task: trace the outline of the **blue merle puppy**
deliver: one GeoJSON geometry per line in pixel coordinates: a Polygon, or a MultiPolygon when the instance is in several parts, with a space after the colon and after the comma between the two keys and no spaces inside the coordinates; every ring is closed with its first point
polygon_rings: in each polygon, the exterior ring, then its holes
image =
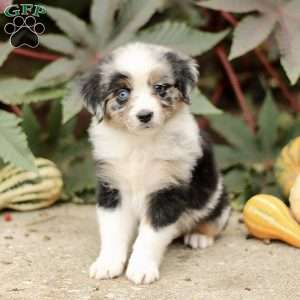
{"type": "Polygon", "coordinates": [[[90,276],[99,279],[113,278],[121,275],[128,260],[126,276],[136,284],[151,283],[159,278],[159,267],[164,253],[168,246],[175,238],[183,236],[185,244],[195,248],[205,248],[211,245],[227,223],[230,213],[222,178],[216,166],[211,146],[199,128],[189,109],[191,91],[196,84],[198,76],[197,66],[194,60],[182,54],[164,47],[139,43],[133,43],[117,49],[102,59],[100,63],[90,73],[83,76],[80,81],[80,88],[86,107],[94,116],[89,132],[97,167],[98,188],[97,197],[97,213],[100,227],[101,249],[99,256],[90,268],[90,276]]]}

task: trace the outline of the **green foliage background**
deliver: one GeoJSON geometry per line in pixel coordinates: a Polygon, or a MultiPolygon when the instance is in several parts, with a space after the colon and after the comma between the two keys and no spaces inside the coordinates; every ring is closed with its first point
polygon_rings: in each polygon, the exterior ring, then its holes
{"type": "MultiPolygon", "coordinates": [[[[40,37],[40,47],[32,51],[32,57],[24,59],[26,53],[14,50],[4,34],[0,49],[0,157],[3,164],[9,163],[35,172],[34,157],[43,156],[55,161],[63,172],[65,184],[64,198],[82,202],[88,202],[95,186],[95,179],[89,144],[87,140],[86,131],[90,118],[82,108],[82,103],[75,91],[74,80],[104,55],[116,47],[132,41],[160,44],[177,49],[197,58],[200,64],[200,74],[199,87],[193,92],[191,110],[199,119],[200,124],[210,130],[218,144],[216,148],[217,157],[225,175],[225,180],[235,207],[240,208],[251,195],[260,192],[269,192],[280,195],[273,173],[274,162],[281,148],[292,138],[300,134],[300,91],[298,82],[300,73],[300,2],[296,0],[221,0],[199,1],[159,0],[98,0],[76,3],[65,0],[53,2],[42,1],[47,10],[47,18],[40,20],[46,24],[47,32],[40,37]],[[253,51],[262,51],[267,61],[264,66],[259,66],[253,55],[253,51]],[[232,72],[228,72],[221,57],[230,47],[228,62],[232,72]],[[253,116],[252,128],[245,119],[248,113],[253,116]],[[270,66],[274,72],[270,79],[267,71],[270,66]],[[41,58],[45,52],[51,55],[46,60],[41,58]],[[242,97],[235,90],[242,86],[242,97]],[[211,97],[218,108],[210,101],[211,97]]],[[[1,16],[0,23],[4,24],[8,20],[1,16]]]]}

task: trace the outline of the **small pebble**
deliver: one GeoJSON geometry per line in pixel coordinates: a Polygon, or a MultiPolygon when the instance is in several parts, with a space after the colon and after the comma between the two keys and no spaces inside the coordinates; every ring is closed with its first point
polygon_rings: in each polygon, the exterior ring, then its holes
{"type": "Polygon", "coordinates": [[[192,279],[188,277],[183,279],[185,280],[184,281],[190,282],[191,280],[192,282],[192,279]]]}
{"type": "Polygon", "coordinates": [[[12,217],[10,213],[5,213],[4,216],[4,221],[8,222],[12,221],[12,217]]]}
{"type": "Polygon", "coordinates": [[[51,240],[51,237],[47,235],[46,235],[42,238],[47,241],[51,240]]]}

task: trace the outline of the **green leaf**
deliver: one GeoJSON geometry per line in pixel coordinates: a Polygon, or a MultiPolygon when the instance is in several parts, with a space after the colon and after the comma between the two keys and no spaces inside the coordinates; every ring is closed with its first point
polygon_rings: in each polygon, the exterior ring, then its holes
{"type": "Polygon", "coordinates": [[[208,8],[227,11],[235,13],[243,13],[255,11],[268,11],[270,6],[266,2],[268,1],[258,0],[212,0],[208,1],[204,1],[198,2],[198,5],[208,8]]]}
{"type": "Polygon", "coordinates": [[[224,113],[224,114],[217,116],[212,116],[208,117],[211,122],[212,127],[226,139],[230,143],[238,149],[245,155],[250,159],[256,160],[258,155],[258,151],[253,135],[249,129],[241,119],[232,115],[224,113]]]}
{"type": "Polygon", "coordinates": [[[286,140],[285,144],[287,144],[290,140],[295,138],[299,136],[300,136],[300,116],[297,116],[299,117],[295,119],[292,126],[291,126],[286,134],[286,140]]]}
{"type": "Polygon", "coordinates": [[[96,184],[95,175],[95,168],[93,160],[91,158],[89,159],[85,159],[78,162],[76,162],[72,163],[69,169],[66,173],[64,177],[65,187],[66,191],[71,194],[78,193],[88,190],[95,189],[96,184]]]}
{"type": "Polygon", "coordinates": [[[21,120],[12,114],[0,110],[0,155],[4,162],[10,163],[18,167],[28,170],[32,171],[36,171],[36,168],[34,164],[34,158],[27,144],[26,137],[24,133],[19,126],[18,126],[21,120]]]}
{"type": "Polygon", "coordinates": [[[33,83],[36,87],[45,87],[52,85],[56,85],[56,84],[65,82],[68,80],[75,74],[80,63],[78,60],[71,60],[66,58],[62,58],[52,62],[44,67],[35,77],[33,83]]]}
{"type": "Polygon", "coordinates": [[[0,68],[3,65],[6,60],[8,56],[12,51],[14,49],[11,45],[9,41],[8,41],[5,43],[1,44],[0,51],[0,68]]]}
{"type": "Polygon", "coordinates": [[[63,35],[59,34],[44,34],[39,37],[40,44],[52,50],[66,54],[74,54],[76,50],[76,48],[74,44],[70,39],[63,35]]]}
{"type": "Polygon", "coordinates": [[[62,102],[63,108],[63,123],[67,122],[71,119],[83,109],[83,101],[77,88],[75,83],[73,83],[69,85],[69,91],[67,95],[64,98],[62,102]]]}
{"type": "Polygon", "coordinates": [[[195,88],[192,93],[191,96],[191,106],[190,108],[192,112],[193,113],[197,115],[207,115],[220,114],[223,112],[222,111],[215,107],[201,92],[198,88],[195,88]]]}
{"type": "Polygon", "coordinates": [[[242,163],[246,163],[249,161],[245,155],[241,151],[231,147],[223,145],[216,145],[215,144],[214,149],[218,163],[218,164],[222,169],[226,169],[229,167],[242,163]]]}
{"type": "Polygon", "coordinates": [[[146,30],[141,31],[137,36],[136,40],[147,43],[151,43],[169,47],[185,53],[191,55],[199,55],[211,49],[226,36],[230,32],[227,30],[216,33],[203,32],[192,28],[181,22],[174,22],[166,21],[153,26],[146,30]]]}
{"type": "Polygon", "coordinates": [[[281,63],[291,83],[292,84],[296,84],[300,76],[300,33],[299,35],[300,29],[300,0],[295,0],[289,2],[286,6],[282,8],[281,25],[277,30],[275,34],[276,39],[278,44],[281,55],[281,63]]]}
{"type": "Polygon", "coordinates": [[[60,136],[60,132],[62,125],[62,108],[61,103],[58,99],[57,101],[52,101],[51,104],[51,108],[49,113],[48,122],[48,142],[52,144],[56,143],[57,141],[60,136]]]}
{"type": "Polygon", "coordinates": [[[22,127],[27,137],[28,143],[32,151],[36,156],[39,152],[40,147],[39,143],[39,139],[41,132],[41,128],[39,123],[37,119],[30,106],[28,105],[24,105],[22,111],[22,127]]]}
{"type": "Polygon", "coordinates": [[[94,0],[91,9],[91,20],[98,39],[98,44],[100,48],[107,42],[112,33],[114,22],[114,18],[116,11],[120,4],[120,0],[94,0]]]}
{"type": "Polygon", "coordinates": [[[113,40],[108,47],[110,49],[117,47],[127,42],[132,39],[137,30],[147,23],[155,12],[161,5],[158,0],[151,0],[153,1],[145,0],[126,0],[123,4],[120,10],[120,13],[118,25],[118,30],[119,34],[113,40]]]}
{"type": "Polygon", "coordinates": [[[271,33],[275,26],[276,22],[276,16],[273,14],[265,14],[258,16],[248,16],[244,18],[238,25],[234,31],[233,44],[230,52],[229,59],[233,59],[243,55],[248,52],[254,49],[267,39],[267,38],[271,33]]]}
{"type": "Polygon", "coordinates": [[[224,183],[229,192],[235,193],[238,194],[243,192],[247,184],[247,176],[245,175],[246,171],[242,169],[233,169],[225,174],[224,177],[224,183]]]}
{"type": "Polygon", "coordinates": [[[73,119],[68,122],[64,124],[64,123],[62,124],[61,133],[61,139],[63,139],[63,140],[71,137],[72,136],[73,138],[74,131],[76,127],[77,121],[76,119],[73,119]]]}
{"type": "Polygon", "coordinates": [[[44,88],[38,89],[34,91],[23,94],[8,95],[7,94],[5,98],[1,99],[3,102],[9,105],[16,104],[26,104],[43,101],[64,97],[66,93],[66,89],[63,87],[56,87],[52,88],[44,88]]]}
{"type": "Polygon", "coordinates": [[[75,139],[73,133],[76,124],[72,120],[63,126],[61,133],[61,138],[57,147],[56,151],[52,153],[50,157],[54,162],[58,164],[60,168],[65,174],[69,174],[69,168],[71,163],[78,160],[88,160],[92,161],[91,156],[91,149],[90,144],[87,139],[83,139],[79,140],[75,139]],[[66,131],[70,131],[67,136],[66,131]]]}
{"type": "Polygon", "coordinates": [[[23,79],[15,77],[10,77],[12,78],[4,78],[0,80],[0,95],[1,101],[3,101],[6,103],[5,99],[11,95],[19,94],[23,94],[30,91],[34,89],[34,84],[33,86],[32,80],[23,79]]]}
{"type": "Polygon", "coordinates": [[[271,92],[267,91],[266,97],[263,105],[259,114],[258,121],[259,129],[258,133],[258,137],[262,145],[263,150],[265,153],[270,155],[273,151],[277,137],[278,124],[279,112],[273,100],[271,92]]]}
{"type": "Polygon", "coordinates": [[[93,38],[88,27],[85,22],[66,10],[60,8],[48,6],[44,6],[47,11],[47,15],[51,17],[55,21],[57,26],[64,32],[73,40],[81,44],[88,45],[93,45],[93,38]]]}

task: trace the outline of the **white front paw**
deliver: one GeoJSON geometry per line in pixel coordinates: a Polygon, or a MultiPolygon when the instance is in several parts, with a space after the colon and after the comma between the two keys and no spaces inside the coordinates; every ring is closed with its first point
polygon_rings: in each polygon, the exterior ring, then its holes
{"type": "Polygon", "coordinates": [[[144,257],[142,257],[138,258],[133,256],[130,260],[127,268],[126,275],[128,279],[132,281],[136,284],[148,284],[155,281],[159,279],[159,269],[157,263],[144,257]]]}
{"type": "Polygon", "coordinates": [[[121,260],[114,257],[109,258],[103,257],[100,255],[92,265],[91,265],[89,274],[91,278],[102,279],[109,279],[114,278],[121,275],[123,271],[125,263],[125,260],[121,260]]]}

